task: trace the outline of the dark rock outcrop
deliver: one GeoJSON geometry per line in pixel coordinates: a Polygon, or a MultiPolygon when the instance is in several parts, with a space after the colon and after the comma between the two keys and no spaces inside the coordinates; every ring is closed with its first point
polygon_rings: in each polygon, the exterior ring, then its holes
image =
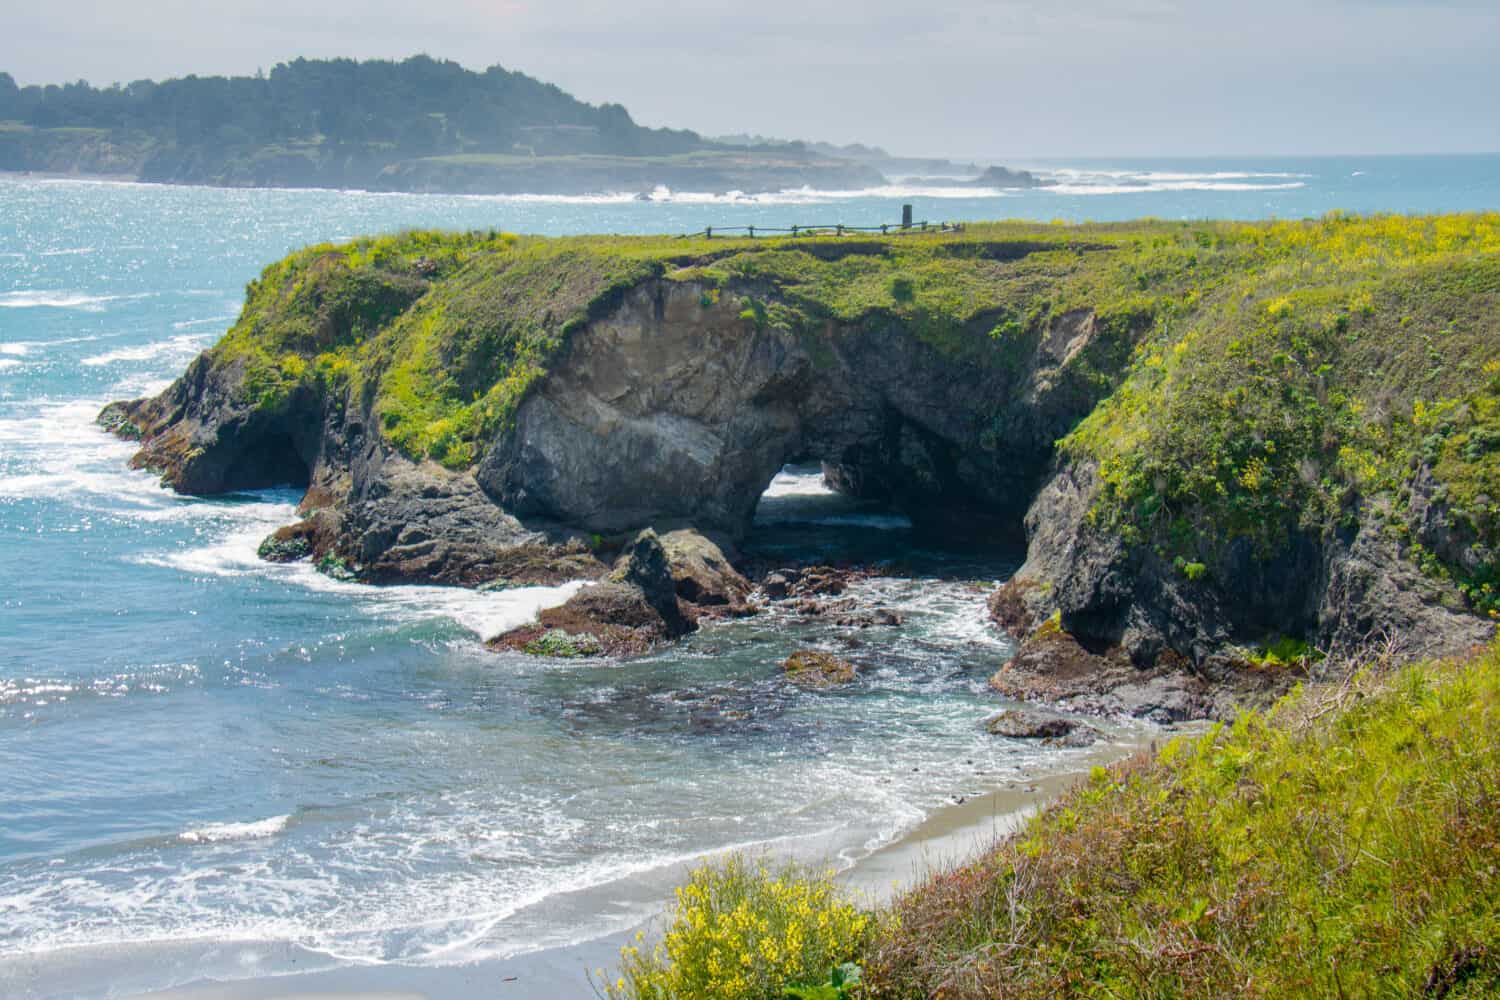
{"type": "MultiPolygon", "coordinates": [[[[1048,615],[1056,615],[1060,630],[1092,647],[1113,650],[1140,670],[1186,661],[1202,674],[1236,641],[1278,634],[1307,635],[1319,649],[1351,655],[1370,645],[1396,639],[1411,654],[1439,654],[1484,643],[1494,636],[1494,627],[1470,613],[1450,586],[1428,577],[1400,557],[1380,518],[1364,513],[1355,530],[1326,539],[1292,531],[1281,550],[1269,556],[1254,552],[1248,544],[1229,546],[1217,580],[1194,580],[1148,550],[1128,549],[1119,537],[1097,529],[1088,518],[1101,484],[1090,465],[1064,465],[1046,483],[1025,518],[1029,541],[1026,563],[990,600],[991,617],[1011,634],[1025,639],[1048,615]]],[[[1070,649],[1056,668],[1059,677],[1076,674],[1070,649]]],[[[1215,714],[1188,694],[1189,714],[1215,714]]]]}
{"type": "Polygon", "coordinates": [[[749,581],[736,569],[720,544],[697,532],[687,529],[678,529],[662,535],[660,541],[666,555],[677,596],[688,603],[708,608],[743,608],[746,598],[753,588],[749,581]]]}
{"type": "Polygon", "coordinates": [[[695,621],[684,614],[675,591],[671,565],[660,540],[653,530],[647,529],[639,533],[620,556],[605,581],[585,587],[559,607],[542,610],[536,624],[514,629],[490,641],[492,646],[519,650],[538,655],[591,655],[598,653],[621,656],[640,655],[659,643],[683,636],[697,627],[695,621]]]}
{"type": "Polygon", "coordinates": [[[990,716],[984,720],[984,728],[989,734],[1015,739],[1038,739],[1055,746],[1084,747],[1092,745],[1101,735],[1097,729],[1084,723],[1052,713],[1033,709],[1007,709],[990,716]]]}

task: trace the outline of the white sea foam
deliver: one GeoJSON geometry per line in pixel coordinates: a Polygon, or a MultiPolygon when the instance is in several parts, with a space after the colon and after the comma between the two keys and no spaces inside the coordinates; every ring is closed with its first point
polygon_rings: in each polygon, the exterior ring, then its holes
{"type": "Polygon", "coordinates": [[[197,354],[205,345],[210,335],[204,334],[181,334],[167,339],[133,347],[125,348],[82,359],[81,364],[92,367],[104,366],[118,362],[135,362],[151,360],[161,357],[177,355],[190,357],[197,354]]]}
{"type": "Polygon", "coordinates": [[[50,291],[26,289],[0,294],[0,308],[43,308],[74,309],[89,312],[101,312],[110,302],[133,300],[154,297],[156,293],[141,293],[130,295],[94,295],[71,291],[50,291]]]}
{"type": "Polygon", "coordinates": [[[0,371],[22,367],[24,363],[22,361],[10,358],[0,358],[0,371]]]}
{"type": "Polygon", "coordinates": [[[823,515],[795,519],[801,523],[830,527],[860,527],[878,530],[906,530],[912,528],[912,522],[904,515],[892,513],[847,513],[823,515]]]}
{"type": "Polygon", "coordinates": [[[0,294],[0,308],[43,308],[80,309],[86,311],[100,311],[106,303],[116,300],[116,296],[89,295],[77,292],[49,292],[29,290],[0,294]]]}
{"type": "Polygon", "coordinates": [[[0,354],[16,356],[22,356],[29,355],[34,348],[47,348],[55,345],[79,343],[95,341],[118,334],[95,334],[85,336],[61,338],[44,341],[20,341],[0,343],[0,354]]]}
{"type": "Polygon", "coordinates": [[[1302,188],[1313,175],[1281,171],[1209,171],[1205,172],[1116,169],[1058,168],[1041,172],[1052,183],[1042,190],[1056,194],[1074,196],[1091,196],[1167,192],[1271,192],[1302,188]]]}
{"type": "Polygon", "coordinates": [[[180,840],[187,843],[209,843],[273,837],[286,829],[292,818],[289,814],[248,822],[212,824],[182,832],[179,836],[180,840]]]}
{"type": "Polygon", "coordinates": [[[777,473],[764,492],[762,497],[775,498],[797,496],[830,496],[835,494],[825,483],[821,469],[811,470],[805,467],[786,467],[777,473]]]}
{"type": "MultiPolygon", "coordinates": [[[[417,585],[374,586],[336,580],[318,571],[311,563],[271,564],[258,558],[257,547],[267,534],[296,518],[294,504],[268,502],[232,505],[205,503],[202,508],[234,517],[233,527],[210,543],[168,552],[149,553],[136,558],[142,564],[174,569],[197,576],[229,577],[255,575],[279,579],[306,589],[346,597],[372,617],[395,622],[415,622],[446,618],[486,639],[532,620],[541,610],[562,604],[586,584],[580,581],[549,587],[523,587],[500,591],[481,591],[463,588],[417,585]]],[[[133,515],[148,520],[161,516],[160,512],[143,512],[133,515]]]]}
{"type": "Polygon", "coordinates": [[[229,313],[224,315],[176,322],[172,324],[174,329],[182,330],[202,326],[218,326],[234,321],[235,313],[229,313]]]}

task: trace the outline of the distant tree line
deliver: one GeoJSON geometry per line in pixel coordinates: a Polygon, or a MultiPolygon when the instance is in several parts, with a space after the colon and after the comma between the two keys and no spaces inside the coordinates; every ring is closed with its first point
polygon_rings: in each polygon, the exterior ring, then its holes
{"type": "Polygon", "coordinates": [[[142,173],[186,177],[253,169],[255,160],[297,157],[311,170],[365,173],[377,164],[397,159],[462,153],[668,155],[710,146],[695,132],[642,128],[617,104],[589,105],[551,85],[498,66],[474,73],[453,62],[418,55],[400,62],[297,59],[251,77],[188,77],[97,88],[84,81],[69,84],[19,87],[9,73],[0,73],[0,121],[14,121],[39,129],[106,129],[122,142],[133,142],[153,160],[142,173]]]}

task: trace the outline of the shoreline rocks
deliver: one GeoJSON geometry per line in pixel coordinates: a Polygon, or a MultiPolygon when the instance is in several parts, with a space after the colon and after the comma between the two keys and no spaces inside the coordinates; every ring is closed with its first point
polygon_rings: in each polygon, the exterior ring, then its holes
{"type": "Polygon", "coordinates": [[[983,723],[985,730],[992,735],[1015,739],[1037,739],[1050,746],[1080,748],[1092,745],[1102,735],[1096,728],[1054,713],[1033,709],[1006,709],[989,716],[983,723]]]}
{"type": "Polygon", "coordinates": [[[814,650],[798,650],[783,661],[782,668],[787,679],[804,687],[823,688],[850,683],[856,679],[857,671],[853,664],[830,653],[814,650]]]}

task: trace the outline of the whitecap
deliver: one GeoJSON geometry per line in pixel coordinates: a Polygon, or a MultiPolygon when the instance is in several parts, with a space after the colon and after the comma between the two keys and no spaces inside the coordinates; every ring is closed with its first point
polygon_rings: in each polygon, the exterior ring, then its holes
{"type": "MultiPolygon", "coordinates": [[[[273,530],[296,519],[294,503],[227,504],[210,502],[197,504],[200,513],[232,516],[235,525],[221,537],[207,544],[137,556],[136,563],[178,570],[196,576],[232,577],[254,575],[278,579],[306,589],[348,598],[365,613],[382,620],[404,623],[448,619],[485,640],[533,620],[541,610],[563,604],[588,582],[575,581],[556,586],[520,587],[498,591],[415,584],[379,586],[337,580],[319,571],[308,561],[277,565],[258,558],[258,544],[273,530]]],[[[146,520],[177,517],[178,509],[124,514],[146,520]]]]}
{"type": "Polygon", "coordinates": [[[212,824],[182,832],[177,838],[186,843],[207,843],[251,839],[260,839],[272,837],[284,831],[292,819],[289,813],[249,822],[212,824]]]}
{"type": "Polygon", "coordinates": [[[225,324],[234,321],[234,314],[173,322],[173,328],[180,330],[201,326],[225,324]]]}
{"type": "Polygon", "coordinates": [[[43,308],[80,309],[86,311],[100,311],[106,303],[116,300],[116,296],[89,295],[77,292],[49,292],[33,290],[23,290],[15,292],[0,294],[0,308],[43,308]]]}
{"type": "Polygon", "coordinates": [[[129,347],[82,359],[81,364],[92,367],[97,367],[124,361],[144,361],[163,356],[178,355],[195,355],[202,349],[210,335],[206,334],[182,334],[167,339],[133,347],[129,347]]]}
{"type": "Polygon", "coordinates": [[[835,493],[826,485],[821,468],[793,467],[788,466],[779,471],[761,496],[772,498],[796,496],[831,496],[835,493]]]}
{"type": "Polygon", "coordinates": [[[22,367],[23,362],[13,359],[0,359],[0,371],[22,367]]]}
{"type": "Polygon", "coordinates": [[[1285,191],[1303,188],[1307,185],[1300,181],[1272,184],[1258,184],[1234,182],[1180,181],[1125,184],[1058,184],[1044,189],[1050,193],[1077,196],[1091,196],[1190,191],[1236,193],[1285,191]]]}

